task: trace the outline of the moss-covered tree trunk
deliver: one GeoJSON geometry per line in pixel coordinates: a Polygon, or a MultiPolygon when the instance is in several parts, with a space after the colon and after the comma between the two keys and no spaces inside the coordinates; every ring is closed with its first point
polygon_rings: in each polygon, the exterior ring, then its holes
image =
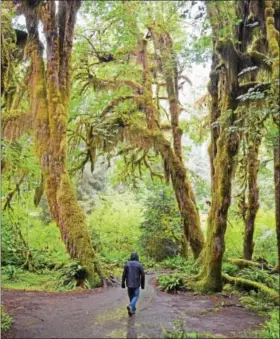
{"type": "MultiPolygon", "coordinates": [[[[276,139],[276,144],[274,147],[274,175],[275,195],[275,208],[276,228],[277,241],[278,255],[278,259],[277,270],[280,271],[280,134],[276,139]]],[[[279,135],[280,133],[280,127],[279,129],[279,135]]]]}
{"type": "Polygon", "coordinates": [[[276,271],[280,272],[280,125],[278,125],[278,135],[276,138],[276,144],[274,148],[274,176],[275,198],[275,213],[276,233],[277,242],[278,256],[278,262],[276,266],[276,271]]]}
{"type": "MultiPolygon", "coordinates": [[[[176,142],[174,139],[174,152],[170,143],[165,139],[163,134],[160,129],[159,123],[157,117],[157,112],[153,103],[152,92],[152,83],[148,60],[147,49],[147,40],[140,40],[138,43],[138,63],[142,65],[143,69],[143,79],[145,91],[144,94],[144,104],[146,115],[147,127],[149,130],[157,135],[157,141],[154,145],[154,147],[161,155],[165,164],[165,169],[167,177],[171,177],[172,184],[174,189],[179,208],[183,219],[186,239],[189,241],[195,258],[197,258],[202,250],[204,241],[202,232],[200,226],[200,222],[198,210],[194,198],[194,194],[181,158],[181,140],[177,137],[176,142]]],[[[177,119],[177,124],[175,128],[177,131],[178,127],[178,116],[177,119]]]]}
{"type": "MultiPolygon", "coordinates": [[[[174,152],[180,163],[183,165],[182,148],[182,130],[180,127],[179,120],[181,109],[179,104],[178,89],[178,70],[176,54],[173,49],[173,43],[172,38],[168,32],[161,27],[158,26],[150,28],[155,50],[158,54],[157,56],[158,68],[162,73],[166,84],[167,96],[169,105],[169,109],[171,117],[171,121],[173,144],[174,152]]],[[[197,221],[200,225],[199,214],[197,207],[195,196],[191,185],[189,185],[189,194],[194,206],[197,210],[197,221]]],[[[189,228],[194,227],[184,220],[185,237],[190,241],[190,237],[192,232],[189,228]]],[[[176,200],[180,201],[180,196],[178,196],[176,200]]],[[[195,257],[197,257],[196,253],[195,257]]]]}
{"type": "Polygon", "coordinates": [[[44,181],[44,187],[51,212],[60,229],[62,238],[71,257],[80,261],[88,269],[93,279],[94,271],[95,253],[92,247],[84,213],[78,203],[72,186],[67,168],[67,137],[66,133],[69,107],[71,82],[70,78],[71,56],[76,15],[80,5],[81,1],[59,1],[57,5],[55,1],[48,1],[35,7],[31,7],[24,3],[24,9],[29,37],[28,48],[31,59],[32,72],[29,87],[30,99],[32,112],[35,123],[35,138],[36,152],[39,158],[44,181]],[[42,45],[39,39],[38,27],[39,17],[42,21],[47,45],[47,61],[45,66],[42,54],[42,45]],[[56,14],[56,6],[58,6],[58,14],[56,14]]]}
{"type": "Polygon", "coordinates": [[[245,227],[243,247],[243,258],[247,260],[251,260],[253,255],[254,247],[253,237],[254,233],[255,222],[256,216],[259,206],[259,191],[258,187],[257,182],[259,163],[258,155],[259,151],[260,143],[260,139],[256,138],[255,140],[250,140],[249,142],[247,156],[247,169],[248,193],[246,209],[245,216],[245,227]]]}
{"type": "MultiPolygon", "coordinates": [[[[219,39],[219,31],[226,23],[221,18],[221,13],[220,4],[207,4],[207,8],[212,26],[214,37],[214,46],[210,79],[211,80],[208,87],[211,97],[210,104],[211,128],[211,143],[209,148],[211,164],[212,184],[212,199],[211,206],[208,217],[207,234],[207,238],[201,259],[203,267],[198,284],[202,290],[221,291],[222,287],[222,260],[225,248],[225,234],[227,226],[227,221],[228,211],[231,201],[231,192],[233,172],[235,165],[235,157],[238,151],[240,139],[239,133],[235,126],[235,122],[238,116],[235,111],[237,106],[236,99],[238,91],[238,60],[239,62],[237,47],[232,41],[230,36],[225,39],[219,39]]],[[[230,8],[229,13],[235,13],[235,8],[230,8]]]]}
{"type": "Polygon", "coordinates": [[[280,6],[279,1],[271,1],[265,0],[265,12],[266,34],[267,39],[269,48],[269,55],[273,58],[272,71],[272,94],[274,98],[278,104],[278,109],[275,116],[273,116],[273,120],[276,126],[276,133],[274,141],[274,175],[275,197],[275,212],[276,230],[278,253],[278,261],[277,270],[280,271],[280,127],[279,106],[280,102],[279,95],[279,80],[280,76],[279,61],[279,41],[280,19],[280,6]]]}
{"type": "MultiPolygon", "coordinates": [[[[208,13],[212,27],[214,38],[214,48],[209,90],[211,97],[210,105],[211,125],[211,144],[209,149],[210,153],[212,178],[212,202],[208,220],[207,239],[202,258],[203,264],[203,269],[200,275],[200,284],[203,290],[221,291],[222,287],[222,260],[225,247],[224,240],[227,224],[227,215],[231,198],[231,188],[235,159],[238,149],[241,134],[238,133],[238,118],[246,116],[246,109],[242,108],[237,98],[262,81],[252,70],[257,69],[271,70],[265,61],[267,51],[265,37],[265,7],[269,7],[266,11],[266,17],[273,14],[271,1],[265,1],[230,2],[226,4],[221,2],[210,3],[206,2],[208,13]],[[241,23],[235,27],[231,24],[233,16],[242,19],[241,23]],[[221,37],[221,32],[226,26],[229,32],[227,37],[221,37]]],[[[258,152],[254,149],[254,159],[250,165],[254,166],[248,168],[251,172],[250,185],[252,194],[250,198],[251,210],[247,214],[246,220],[251,228],[248,237],[253,238],[252,226],[258,205],[257,196],[256,176],[258,164],[256,156],[258,152]]],[[[266,25],[266,30],[274,39],[277,34],[274,28],[267,26],[274,24],[274,18],[270,18],[266,25]]],[[[274,48],[272,55],[274,58],[276,53],[274,48]]],[[[272,41],[272,50],[276,45],[272,41]]],[[[270,36],[267,40],[273,41],[270,36]]],[[[271,67],[276,69],[275,64],[271,67]]],[[[277,62],[279,67],[279,57],[277,62]]]]}

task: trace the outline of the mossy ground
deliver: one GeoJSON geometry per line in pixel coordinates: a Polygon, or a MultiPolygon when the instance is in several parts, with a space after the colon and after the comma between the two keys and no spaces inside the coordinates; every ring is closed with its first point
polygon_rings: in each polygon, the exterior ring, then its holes
{"type": "Polygon", "coordinates": [[[2,288],[12,289],[17,290],[27,290],[52,292],[57,291],[56,285],[57,285],[58,271],[44,271],[40,274],[26,271],[27,272],[21,271],[16,276],[14,279],[8,279],[8,274],[3,272],[2,277],[2,288]]]}

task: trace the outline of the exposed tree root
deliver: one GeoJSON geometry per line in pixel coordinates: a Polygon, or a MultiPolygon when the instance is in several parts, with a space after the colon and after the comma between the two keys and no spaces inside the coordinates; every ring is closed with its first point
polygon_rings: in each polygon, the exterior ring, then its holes
{"type": "Polygon", "coordinates": [[[227,261],[238,266],[239,268],[254,267],[271,271],[272,269],[272,267],[270,267],[266,264],[264,263],[260,263],[248,260],[242,259],[228,258],[227,261]]]}
{"type": "Polygon", "coordinates": [[[270,297],[274,304],[276,305],[280,305],[280,298],[278,293],[272,289],[261,283],[237,277],[233,277],[226,274],[223,274],[222,276],[224,280],[230,283],[242,288],[246,290],[251,290],[251,289],[265,293],[268,297],[270,297]]]}

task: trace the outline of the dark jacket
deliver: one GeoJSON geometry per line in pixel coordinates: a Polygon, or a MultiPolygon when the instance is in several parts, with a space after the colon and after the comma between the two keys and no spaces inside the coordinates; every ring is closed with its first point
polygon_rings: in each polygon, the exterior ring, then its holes
{"type": "Polygon", "coordinates": [[[141,283],[141,288],[144,289],[145,285],[145,275],[144,270],[142,264],[137,260],[139,260],[138,256],[136,252],[132,252],[130,260],[125,264],[122,277],[122,288],[125,288],[125,283],[128,288],[136,288],[140,286],[141,283]]]}

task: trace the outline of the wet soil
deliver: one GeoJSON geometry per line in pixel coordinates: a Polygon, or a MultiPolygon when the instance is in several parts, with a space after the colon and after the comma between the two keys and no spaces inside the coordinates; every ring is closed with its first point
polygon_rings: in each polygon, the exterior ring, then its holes
{"type": "Polygon", "coordinates": [[[80,292],[51,293],[2,290],[2,299],[8,312],[13,316],[14,322],[11,329],[3,338],[163,338],[162,329],[171,330],[175,321],[181,321],[187,331],[205,332],[222,337],[239,337],[242,332],[256,329],[264,322],[263,318],[241,306],[236,296],[227,297],[222,295],[206,296],[194,295],[189,292],[172,295],[161,292],[154,286],[154,276],[147,276],[146,290],[141,291],[139,300],[137,304],[137,312],[133,317],[128,317],[126,308],[128,301],[126,290],[117,287],[80,292]]]}

